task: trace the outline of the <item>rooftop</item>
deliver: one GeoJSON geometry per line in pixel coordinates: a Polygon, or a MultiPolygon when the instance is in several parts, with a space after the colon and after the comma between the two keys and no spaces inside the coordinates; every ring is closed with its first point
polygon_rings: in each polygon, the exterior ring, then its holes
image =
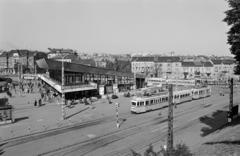
{"type": "MultiPolygon", "coordinates": [[[[70,72],[79,72],[83,73],[100,74],[113,75],[122,76],[133,77],[133,74],[131,73],[122,72],[118,71],[111,70],[104,68],[90,66],[82,64],[76,63],[74,63],[64,62],[64,70],[70,72]]],[[[37,60],[37,64],[40,68],[52,70],[61,70],[62,64],[60,61],[56,61],[47,59],[39,59],[41,60],[37,60]]]]}

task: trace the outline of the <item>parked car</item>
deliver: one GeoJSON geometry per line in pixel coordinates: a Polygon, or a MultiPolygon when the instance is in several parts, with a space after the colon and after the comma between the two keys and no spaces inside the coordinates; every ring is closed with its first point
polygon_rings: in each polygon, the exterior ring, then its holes
{"type": "Polygon", "coordinates": [[[119,97],[117,95],[113,94],[112,97],[112,99],[117,99],[119,97]]]}

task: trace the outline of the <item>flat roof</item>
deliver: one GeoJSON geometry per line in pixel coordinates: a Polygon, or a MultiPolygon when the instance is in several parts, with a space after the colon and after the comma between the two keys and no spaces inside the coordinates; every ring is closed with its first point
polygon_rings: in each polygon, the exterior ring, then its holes
{"type": "MultiPolygon", "coordinates": [[[[112,75],[121,76],[129,77],[133,78],[133,73],[129,73],[117,71],[114,71],[109,69],[96,67],[90,66],[85,65],[76,63],[64,62],[64,71],[73,72],[89,73],[94,74],[112,75]]],[[[43,58],[43,59],[38,60],[36,61],[38,66],[43,69],[54,70],[61,70],[62,68],[62,63],[61,61],[57,61],[43,58]]]]}

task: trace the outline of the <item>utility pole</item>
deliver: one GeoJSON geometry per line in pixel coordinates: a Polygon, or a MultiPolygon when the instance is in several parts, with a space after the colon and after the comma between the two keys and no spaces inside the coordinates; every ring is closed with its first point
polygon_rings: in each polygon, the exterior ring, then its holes
{"type": "Polygon", "coordinates": [[[62,120],[65,120],[65,100],[64,85],[64,80],[65,82],[64,75],[64,59],[63,61],[64,57],[62,57],[62,84],[61,88],[62,92],[62,106],[61,104],[62,108],[61,106],[62,110],[62,120]]]}
{"type": "Polygon", "coordinates": [[[169,108],[168,115],[168,130],[167,145],[167,155],[170,156],[172,155],[173,147],[173,85],[171,84],[168,85],[169,91],[169,105],[168,110],[169,108]]]}
{"type": "Polygon", "coordinates": [[[119,111],[118,110],[120,105],[118,104],[120,103],[115,103],[116,111],[116,125],[118,129],[120,127],[119,118],[119,111]]]}
{"type": "Polygon", "coordinates": [[[228,116],[229,114],[228,118],[230,119],[230,123],[231,122],[233,118],[232,114],[234,113],[232,113],[233,109],[233,78],[231,78],[230,81],[230,87],[229,85],[230,89],[230,94],[229,99],[230,97],[229,101],[230,99],[229,104],[229,113],[228,116]]]}

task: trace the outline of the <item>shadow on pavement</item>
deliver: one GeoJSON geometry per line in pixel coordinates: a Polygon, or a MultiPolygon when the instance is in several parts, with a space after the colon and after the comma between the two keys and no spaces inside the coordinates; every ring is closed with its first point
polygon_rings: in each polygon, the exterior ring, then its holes
{"type": "Polygon", "coordinates": [[[0,155],[4,154],[3,146],[7,143],[1,143],[0,146],[0,155]]]}
{"type": "Polygon", "coordinates": [[[15,121],[16,122],[20,122],[18,121],[29,119],[29,117],[28,116],[24,116],[26,117],[15,118],[14,122],[15,121]]]}
{"type": "Polygon", "coordinates": [[[85,108],[77,112],[70,115],[65,118],[68,119],[74,116],[75,115],[76,115],[90,108],[88,107],[85,108]]]}
{"type": "Polygon", "coordinates": [[[240,123],[240,119],[239,117],[234,120],[233,122],[229,123],[228,124],[227,111],[220,110],[216,110],[212,115],[213,116],[204,116],[199,118],[200,122],[201,122],[207,125],[207,127],[203,127],[201,130],[202,132],[201,136],[205,137],[206,136],[218,130],[221,130],[225,128],[230,126],[234,126],[240,123]]]}
{"type": "Polygon", "coordinates": [[[120,126],[125,122],[128,120],[124,118],[120,118],[120,126]]]}
{"type": "Polygon", "coordinates": [[[212,106],[212,104],[208,104],[203,106],[204,108],[208,108],[208,107],[212,106]]]}
{"type": "Polygon", "coordinates": [[[223,141],[209,142],[203,143],[207,145],[221,144],[234,145],[240,145],[240,140],[235,140],[231,141],[229,140],[225,140],[223,141]]]}

